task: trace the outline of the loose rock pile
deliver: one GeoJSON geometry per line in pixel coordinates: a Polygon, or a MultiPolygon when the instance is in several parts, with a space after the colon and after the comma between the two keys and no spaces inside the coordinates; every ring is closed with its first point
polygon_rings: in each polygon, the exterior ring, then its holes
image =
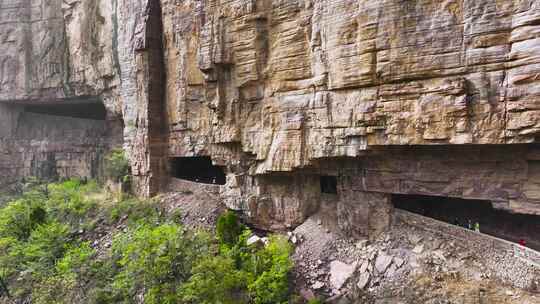
{"type": "Polygon", "coordinates": [[[308,298],[317,294],[327,298],[327,303],[410,303],[460,303],[465,299],[483,298],[492,301],[484,303],[540,303],[540,297],[501,283],[474,251],[451,239],[435,236],[420,229],[404,224],[398,225],[372,242],[366,240],[354,241],[339,236],[324,229],[315,218],[311,218],[295,230],[293,234],[305,240],[296,246],[295,254],[297,283],[301,294],[308,298]]]}

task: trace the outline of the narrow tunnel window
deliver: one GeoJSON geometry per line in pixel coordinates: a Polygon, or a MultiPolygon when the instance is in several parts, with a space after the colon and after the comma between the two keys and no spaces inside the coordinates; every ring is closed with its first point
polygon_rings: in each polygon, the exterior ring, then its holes
{"type": "Polygon", "coordinates": [[[213,165],[210,157],[177,157],[171,159],[171,173],[173,177],[201,183],[225,185],[226,178],[223,167],[213,165]]]}
{"type": "Polygon", "coordinates": [[[34,113],[46,115],[61,116],[94,120],[106,120],[107,111],[102,102],[78,102],[76,103],[65,103],[43,104],[31,104],[24,106],[24,111],[30,113],[34,113]]]}
{"type": "Polygon", "coordinates": [[[478,223],[480,232],[517,243],[524,239],[529,247],[540,251],[540,236],[537,231],[540,231],[540,216],[509,213],[503,210],[494,209],[490,201],[484,200],[472,200],[446,197],[415,195],[401,195],[393,194],[392,199],[394,207],[415,213],[469,229],[469,222],[473,230],[475,224],[478,223]]]}
{"type": "Polygon", "coordinates": [[[337,194],[337,177],[333,176],[321,176],[320,179],[320,183],[321,191],[322,193],[331,194],[337,194]]]}

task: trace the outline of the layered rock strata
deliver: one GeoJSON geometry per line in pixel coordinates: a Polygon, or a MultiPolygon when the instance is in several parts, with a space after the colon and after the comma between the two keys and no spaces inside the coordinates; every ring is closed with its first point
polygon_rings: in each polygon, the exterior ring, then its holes
{"type": "MultiPolygon", "coordinates": [[[[341,229],[354,235],[376,234],[391,221],[391,193],[445,196],[491,200],[495,207],[521,213],[540,214],[540,84],[540,2],[533,0],[363,1],[309,0],[216,0],[198,1],[114,0],[25,1],[0,0],[0,49],[0,99],[4,103],[29,100],[42,103],[94,96],[103,100],[110,116],[124,119],[124,145],[131,160],[137,193],[148,196],[156,193],[166,185],[168,157],[210,156],[216,164],[226,167],[228,178],[221,191],[227,206],[243,211],[256,224],[265,228],[284,228],[297,225],[319,208],[333,209],[336,215],[329,215],[341,229]],[[337,194],[321,193],[321,176],[335,177],[337,194]]],[[[3,162],[13,162],[13,156],[0,156],[3,162]]]]}
{"type": "Polygon", "coordinates": [[[103,165],[106,152],[111,148],[121,144],[121,137],[119,133],[122,129],[117,121],[62,116],[57,113],[39,113],[27,111],[29,106],[17,104],[0,104],[0,187],[2,188],[12,185],[23,177],[34,177],[45,180],[74,177],[97,178],[103,175],[103,165]]]}

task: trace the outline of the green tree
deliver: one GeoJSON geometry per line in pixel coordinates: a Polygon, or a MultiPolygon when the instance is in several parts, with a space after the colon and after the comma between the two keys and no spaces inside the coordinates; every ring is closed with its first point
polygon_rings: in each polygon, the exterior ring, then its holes
{"type": "Polygon", "coordinates": [[[183,286],[181,290],[181,298],[184,303],[197,304],[214,304],[218,303],[225,304],[237,304],[248,303],[246,273],[240,270],[236,269],[234,260],[228,257],[218,256],[213,257],[208,257],[200,261],[193,269],[193,274],[183,286]]]}
{"type": "Polygon", "coordinates": [[[258,304],[268,304],[283,303],[287,302],[290,292],[290,285],[289,278],[290,272],[293,266],[290,256],[293,249],[285,237],[279,236],[272,236],[270,240],[269,244],[263,249],[255,253],[254,264],[251,268],[256,273],[256,279],[249,284],[248,288],[252,296],[253,303],[258,304]]]}
{"type": "Polygon", "coordinates": [[[128,178],[130,173],[130,169],[129,162],[122,149],[114,149],[106,156],[105,161],[105,173],[107,177],[112,179],[118,182],[124,182],[128,178]]]}
{"type": "Polygon", "coordinates": [[[245,228],[240,222],[236,214],[232,211],[228,211],[218,217],[216,229],[217,237],[222,244],[230,245],[231,246],[237,243],[240,236],[245,228]]]}
{"type": "Polygon", "coordinates": [[[133,298],[137,291],[145,290],[145,303],[151,304],[158,303],[178,303],[178,289],[181,284],[189,279],[194,261],[209,250],[207,239],[198,235],[189,233],[177,224],[165,224],[154,227],[144,224],[129,232],[120,236],[114,241],[113,252],[118,257],[117,264],[121,270],[114,280],[114,286],[126,298],[133,298]]]}

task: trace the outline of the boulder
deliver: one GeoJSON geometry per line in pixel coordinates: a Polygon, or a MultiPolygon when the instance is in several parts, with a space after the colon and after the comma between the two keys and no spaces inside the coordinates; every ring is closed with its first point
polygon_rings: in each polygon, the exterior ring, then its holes
{"type": "Polygon", "coordinates": [[[349,279],[352,275],[356,269],[356,263],[351,264],[347,264],[340,261],[332,261],[330,264],[330,283],[331,287],[335,290],[339,290],[349,279]]]}
{"type": "Polygon", "coordinates": [[[357,287],[361,290],[365,288],[369,282],[370,278],[370,274],[366,272],[364,273],[362,273],[359,278],[357,283],[357,287]]]}
{"type": "Polygon", "coordinates": [[[359,269],[359,273],[363,273],[368,272],[369,265],[369,261],[364,261],[361,265],[359,269]]]}
{"type": "Polygon", "coordinates": [[[246,243],[248,246],[258,243],[262,243],[262,239],[259,237],[255,235],[252,236],[247,239],[246,243]]]}
{"type": "Polygon", "coordinates": [[[381,274],[385,272],[392,262],[393,257],[385,254],[383,253],[378,256],[375,263],[375,267],[378,273],[382,273],[381,274]]]}

